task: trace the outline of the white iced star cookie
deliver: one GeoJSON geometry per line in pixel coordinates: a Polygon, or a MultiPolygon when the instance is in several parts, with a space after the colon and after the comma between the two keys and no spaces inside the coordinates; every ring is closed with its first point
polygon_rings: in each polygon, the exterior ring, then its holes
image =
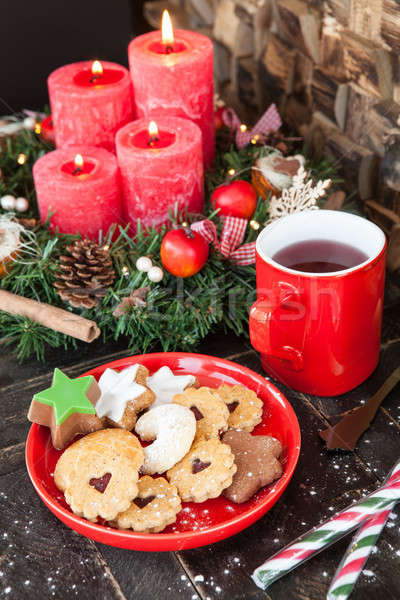
{"type": "Polygon", "coordinates": [[[147,378],[147,385],[155,395],[156,398],[153,404],[152,408],[165,404],[171,403],[175,395],[181,393],[189,387],[198,387],[198,381],[194,375],[175,375],[169,367],[163,366],[151,376],[147,378]]]}
{"type": "Polygon", "coordinates": [[[128,430],[132,430],[137,420],[137,415],[152,404],[155,397],[152,391],[147,387],[145,383],[148,376],[148,370],[141,365],[135,364],[119,372],[112,369],[106,369],[100,378],[98,382],[101,392],[101,396],[96,405],[96,411],[98,416],[105,420],[106,424],[128,430]]]}

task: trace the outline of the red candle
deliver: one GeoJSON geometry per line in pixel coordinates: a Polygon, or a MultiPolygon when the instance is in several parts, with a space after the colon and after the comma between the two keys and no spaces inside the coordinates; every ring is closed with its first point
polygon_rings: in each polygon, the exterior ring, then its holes
{"type": "Polygon", "coordinates": [[[33,174],[41,221],[46,221],[50,210],[53,213],[51,217],[51,229],[57,228],[62,233],[74,234],[79,233],[92,239],[97,239],[100,230],[105,234],[113,223],[121,223],[121,207],[119,175],[117,162],[115,156],[104,149],[85,146],[70,146],[46,154],[37,160],[33,167],[33,174]]]}
{"type": "Polygon", "coordinates": [[[174,115],[190,119],[200,127],[203,137],[203,149],[205,166],[209,167],[213,162],[215,151],[215,140],[213,102],[213,46],[211,40],[205,36],[192,31],[178,30],[174,33],[171,26],[169,30],[164,23],[170,24],[163,18],[163,38],[158,30],[135,38],[130,44],[128,50],[131,75],[133,85],[135,110],[138,117],[154,115],[174,115]]]}
{"type": "Polygon", "coordinates": [[[167,221],[169,209],[178,203],[179,208],[198,213],[203,210],[203,167],[201,133],[200,129],[190,121],[176,117],[157,117],[157,122],[149,123],[149,119],[141,119],[128,124],[118,132],[116,138],[117,158],[121,175],[123,211],[126,221],[131,223],[131,232],[135,232],[138,218],[144,226],[159,226],[167,221]]]}
{"type": "Polygon", "coordinates": [[[133,113],[131,91],[131,84],[128,70],[119,64],[95,61],[74,63],[55,70],[48,78],[48,85],[56,143],[57,147],[82,144],[103,147],[108,150],[115,151],[115,135],[118,129],[133,119],[133,113]]]}

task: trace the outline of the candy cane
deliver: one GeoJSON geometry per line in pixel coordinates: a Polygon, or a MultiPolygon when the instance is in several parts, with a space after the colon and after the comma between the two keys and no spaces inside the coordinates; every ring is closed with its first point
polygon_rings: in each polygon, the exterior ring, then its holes
{"type": "Polygon", "coordinates": [[[395,478],[365,498],[356,503],[299,538],[269,559],[254,571],[252,577],[257,586],[265,589],[272,583],[311,557],[327,547],[352,530],[365,520],[376,515],[383,510],[388,509],[395,502],[400,500],[400,460],[396,465],[394,470],[398,474],[395,478]]]}
{"type": "MultiPolygon", "coordinates": [[[[355,535],[335,574],[327,594],[327,600],[345,600],[349,597],[368,558],[380,535],[395,504],[394,503],[363,524],[355,535]]],[[[390,483],[400,476],[400,465],[392,471],[388,482],[390,483]]]]}

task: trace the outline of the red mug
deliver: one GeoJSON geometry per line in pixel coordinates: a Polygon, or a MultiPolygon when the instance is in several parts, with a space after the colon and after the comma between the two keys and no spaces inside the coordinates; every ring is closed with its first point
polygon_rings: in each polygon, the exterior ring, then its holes
{"type": "Polygon", "coordinates": [[[251,343],[261,355],[262,366],[268,374],[293,389],[321,396],[334,396],[349,391],[364,381],[374,370],[378,362],[379,354],[384,291],[386,240],[384,233],[373,223],[361,217],[340,211],[318,210],[300,212],[279,219],[265,228],[258,237],[256,247],[257,301],[251,306],[249,323],[251,343]],[[360,249],[368,258],[357,266],[329,273],[301,272],[278,264],[272,257],[279,251],[296,242],[322,239],[340,242],[360,249]]]}

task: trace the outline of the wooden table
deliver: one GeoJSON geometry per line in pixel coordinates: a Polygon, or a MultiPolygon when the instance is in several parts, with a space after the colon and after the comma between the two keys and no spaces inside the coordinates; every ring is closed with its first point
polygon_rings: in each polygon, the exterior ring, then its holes
{"type": "MultiPolygon", "coordinates": [[[[94,366],[129,354],[122,345],[83,345],[75,352],[49,351],[46,364],[31,362],[19,366],[4,346],[0,351],[0,596],[14,600],[55,598],[59,600],[70,598],[108,600],[165,600],[226,599],[321,600],[350,539],[346,538],[276,583],[265,593],[253,585],[250,574],[262,561],[299,535],[374,488],[382,481],[400,453],[400,389],[394,389],[380,410],[371,429],[364,435],[355,452],[328,452],[316,433],[340,413],[368,399],[400,362],[400,291],[393,287],[387,291],[380,364],[375,373],[356,390],[340,398],[323,399],[298,393],[277,384],[290,401],[298,417],[302,432],[301,456],[295,474],[284,495],[267,515],[242,533],[211,546],[177,553],[144,553],[119,549],[92,542],[68,529],[44,506],[32,487],[25,468],[24,447],[29,427],[26,414],[33,393],[50,385],[53,368],[58,366],[74,377],[94,366]]],[[[400,509],[396,510],[359,582],[351,600],[398,600],[400,596],[400,509]]],[[[224,357],[261,372],[258,356],[245,340],[221,333],[208,337],[198,350],[203,353],[224,357]]]]}

